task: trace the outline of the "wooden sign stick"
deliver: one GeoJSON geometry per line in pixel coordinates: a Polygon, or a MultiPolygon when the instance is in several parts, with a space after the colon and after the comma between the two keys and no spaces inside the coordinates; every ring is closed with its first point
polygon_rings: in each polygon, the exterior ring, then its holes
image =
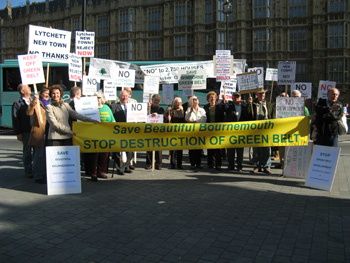
{"type": "MultiPolygon", "coordinates": [[[[40,99],[37,104],[38,112],[40,123],[44,124],[43,123],[43,118],[41,113],[40,104],[40,99]]],[[[37,88],[36,84],[32,84],[34,85],[34,90],[35,94],[38,94],[37,88]]]]}

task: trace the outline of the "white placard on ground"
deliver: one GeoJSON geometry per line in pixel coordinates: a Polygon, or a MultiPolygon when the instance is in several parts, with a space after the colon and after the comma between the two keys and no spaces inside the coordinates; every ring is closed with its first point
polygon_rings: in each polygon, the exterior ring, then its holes
{"type": "Polygon", "coordinates": [[[80,151],[79,146],[51,146],[46,148],[46,156],[47,178],[47,191],[48,195],[56,195],[67,194],[80,193],[82,192],[81,185],[80,158],[80,151]]]}
{"type": "Polygon", "coordinates": [[[313,153],[311,159],[311,161],[308,172],[308,176],[306,181],[305,186],[322,190],[331,191],[338,162],[341,148],[335,147],[331,147],[316,145],[314,145],[313,149],[313,153]]]}
{"type": "Polygon", "coordinates": [[[284,163],[283,176],[287,177],[298,178],[302,178],[306,179],[310,161],[312,151],[313,143],[312,141],[309,141],[308,146],[286,146],[285,149],[284,163]]]}

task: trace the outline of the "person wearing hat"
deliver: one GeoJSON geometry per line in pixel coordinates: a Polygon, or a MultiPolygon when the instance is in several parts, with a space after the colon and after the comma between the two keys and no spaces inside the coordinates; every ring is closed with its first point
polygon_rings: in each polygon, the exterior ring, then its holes
{"type": "MultiPolygon", "coordinates": [[[[266,94],[266,90],[262,90],[256,92],[256,97],[251,104],[247,108],[250,121],[251,120],[258,120],[275,119],[275,105],[265,100],[266,94]]],[[[264,172],[268,174],[272,174],[271,167],[271,147],[253,147],[253,161],[254,167],[252,173],[264,172]]]]}
{"type": "MultiPolygon", "coordinates": [[[[226,103],[225,104],[225,110],[226,114],[225,121],[228,122],[234,122],[247,121],[249,120],[248,116],[248,112],[246,106],[242,104],[241,95],[239,92],[235,92],[232,96],[232,102],[226,103]]],[[[243,165],[243,160],[244,148],[240,147],[236,147],[238,148],[228,148],[227,150],[228,164],[228,170],[234,170],[235,168],[235,154],[236,156],[236,167],[237,171],[242,171],[243,165]]]]}

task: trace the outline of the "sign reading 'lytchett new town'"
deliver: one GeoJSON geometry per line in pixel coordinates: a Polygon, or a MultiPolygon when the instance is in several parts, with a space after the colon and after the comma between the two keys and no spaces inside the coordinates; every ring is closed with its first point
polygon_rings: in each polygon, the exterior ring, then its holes
{"type": "Polygon", "coordinates": [[[95,32],[76,31],[76,40],[75,45],[76,51],[76,55],[83,57],[94,57],[94,50],[95,36],[95,32]]]}

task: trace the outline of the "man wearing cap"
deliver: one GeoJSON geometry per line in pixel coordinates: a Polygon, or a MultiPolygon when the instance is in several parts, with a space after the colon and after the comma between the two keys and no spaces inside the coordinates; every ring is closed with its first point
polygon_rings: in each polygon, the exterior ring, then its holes
{"type": "MultiPolygon", "coordinates": [[[[248,112],[246,106],[243,105],[241,100],[241,96],[239,92],[235,92],[232,97],[232,104],[230,101],[229,103],[225,103],[225,110],[226,114],[225,121],[228,122],[233,122],[248,121],[248,112]]],[[[242,171],[243,165],[243,158],[244,148],[238,147],[236,148],[228,148],[227,150],[228,164],[228,170],[234,170],[235,168],[235,153],[236,155],[236,165],[237,171],[242,171]]]]}
{"type": "MultiPolygon", "coordinates": [[[[248,105],[248,112],[250,120],[258,120],[275,119],[275,105],[270,103],[265,100],[266,90],[262,90],[257,92],[256,93],[256,97],[252,103],[252,104],[248,105]]],[[[253,159],[254,167],[252,173],[262,172],[262,171],[268,174],[272,174],[271,167],[271,147],[253,147],[253,159]]]]}

